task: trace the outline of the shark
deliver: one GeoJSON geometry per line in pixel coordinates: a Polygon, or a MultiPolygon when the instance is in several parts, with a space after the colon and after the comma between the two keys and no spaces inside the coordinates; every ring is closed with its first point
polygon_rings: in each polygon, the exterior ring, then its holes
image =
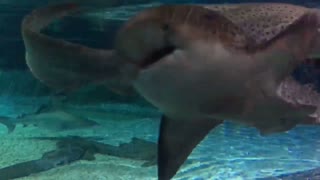
{"type": "Polygon", "coordinates": [[[124,94],[134,91],[142,96],[162,113],[158,140],[157,155],[158,180],[168,180],[174,177],[193,150],[207,135],[227,119],[258,129],[262,135],[285,132],[299,125],[319,125],[319,95],[312,84],[301,84],[292,77],[292,72],[307,60],[319,57],[320,43],[319,37],[320,14],[318,9],[283,3],[253,3],[218,5],[206,4],[165,4],[145,9],[128,19],[117,32],[112,49],[93,48],[61,39],[53,38],[40,32],[50,23],[65,16],[85,12],[86,8],[78,4],[68,3],[35,9],[23,19],[21,31],[26,52],[26,63],[35,78],[52,88],[69,92],[93,84],[104,85],[117,93],[124,94]]]}
{"type": "Polygon", "coordinates": [[[38,112],[27,114],[23,114],[15,118],[3,116],[0,116],[0,122],[7,127],[8,133],[12,133],[15,129],[17,124],[22,124],[24,127],[29,126],[36,126],[36,127],[48,130],[55,132],[66,131],[70,130],[79,129],[91,128],[101,126],[98,122],[89,119],[84,116],[76,115],[62,109],[49,109],[45,111],[41,111],[41,106],[38,112]]]}

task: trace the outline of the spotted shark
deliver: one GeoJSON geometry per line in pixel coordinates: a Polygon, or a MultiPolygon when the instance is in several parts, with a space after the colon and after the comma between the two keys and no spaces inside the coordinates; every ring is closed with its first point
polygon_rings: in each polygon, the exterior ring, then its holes
{"type": "Polygon", "coordinates": [[[226,119],[257,128],[264,135],[288,131],[298,125],[315,125],[320,122],[318,105],[320,96],[311,84],[301,85],[291,75],[294,70],[307,59],[319,57],[320,43],[319,37],[320,17],[319,10],[290,4],[278,3],[247,3],[225,5],[199,4],[160,5],[143,10],[130,19],[120,28],[115,36],[113,49],[97,49],[50,37],[40,31],[52,22],[72,13],[82,13],[86,8],[75,4],[60,4],[36,9],[26,16],[22,23],[22,34],[26,52],[26,63],[34,76],[49,87],[70,92],[90,84],[102,84],[117,92],[137,92],[164,114],[161,119],[158,143],[158,180],[168,180],[174,176],[196,146],[205,138],[207,134],[221,124],[226,119]]]}

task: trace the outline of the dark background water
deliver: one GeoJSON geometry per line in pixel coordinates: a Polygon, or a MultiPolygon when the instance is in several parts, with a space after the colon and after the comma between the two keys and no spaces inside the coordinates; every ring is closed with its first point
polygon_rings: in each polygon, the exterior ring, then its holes
{"type": "MultiPolygon", "coordinates": [[[[20,32],[20,27],[23,17],[31,11],[32,9],[50,4],[70,0],[6,0],[1,0],[0,4],[0,68],[1,72],[8,72],[14,70],[27,70],[25,62],[24,47],[20,32]]],[[[107,48],[111,48],[112,46],[114,34],[124,21],[118,20],[105,20],[102,30],[98,28],[94,28],[95,24],[87,18],[67,18],[59,25],[59,29],[47,29],[46,32],[52,36],[63,38],[67,40],[87,45],[92,47],[107,48]]],[[[6,88],[9,81],[13,87],[18,86],[12,89],[24,89],[19,93],[24,93],[28,95],[34,94],[34,95],[51,93],[49,89],[35,81],[33,77],[17,73],[15,75],[2,73],[0,77],[0,89],[6,88]],[[24,86],[30,87],[25,90],[24,86]],[[20,82],[14,84],[11,82],[20,82]]],[[[253,2],[283,2],[303,5],[311,7],[317,7],[317,1],[313,0],[306,1],[302,0],[285,0],[253,1],[231,0],[233,1],[219,0],[162,0],[153,2],[172,3],[230,3],[253,2]]],[[[304,72],[306,68],[300,69],[294,74],[303,82],[310,82],[310,77],[308,80],[304,72]]],[[[99,5],[109,0],[73,0],[76,1],[81,1],[81,3],[88,3],[88,5],[99,5]]],[[[312,81],[320,84],[317,79],[320,79],[313,74],[311,74],[312,81]]],[[[132,3],[137,1],[131,0],[133,1],[126,1],[132,3]]],[[[148,1],[146,0],[138,0],[141,1],[148,1]]]]}

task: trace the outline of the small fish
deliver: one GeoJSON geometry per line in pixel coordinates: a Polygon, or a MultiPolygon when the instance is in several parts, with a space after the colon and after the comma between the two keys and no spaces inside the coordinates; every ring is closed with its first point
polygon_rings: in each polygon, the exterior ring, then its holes
{"type": "Polygon", "coordinates": [[[4,117],[0,117],[0,123],[4,124],[7,128],[9,133],[13,132],[16,126],[16,124],[22,124],[25,126],[33,125],[37,127],[54,131],[63,131],[75,129],[79,129],[93,127],[99,125],[98,123],[92,120],[87,119],[81,116],[73,115],[75,114],[68,113],[62,110],[53,110],[55,111],[51,111],[40,113],[36,113],[28,115],[22,115],[21,117],[15,118],[4,117]]]}

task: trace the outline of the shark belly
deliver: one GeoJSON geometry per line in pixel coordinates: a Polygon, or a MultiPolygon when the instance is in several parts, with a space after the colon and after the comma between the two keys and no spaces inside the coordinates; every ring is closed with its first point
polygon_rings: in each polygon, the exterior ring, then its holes
{"type": "MultiPolygon", "coordinates": [[[[184,120],[207,119],[233,120],[251,126],[253,126],[264,132],[280,127],[288,128],[282,124],[290,122],[290,127],[308,115],[304,109],[299,110],[286,103],[280,99],[276,92],[279,85],[274,77],[274,69],[279,66],[261,66],[257,63],[257,59],[252,60],[250,57],[242,54],[236,55],[220,45],[211,45],[212,48],[197,45],[196,48],[189,50],[178,50],[162,59],[150,67],[140,71],[138,77],[134,82],[134,86],[141,95],[163,113],[172,118],[184,120]],[[284,122],[283,118],[290,119],[284,122]]],[[[268,60],[277,58],[288,59],[287,54],[277,53],[272,56],[266,56],[268,60]]],[[[260,58],[260,62],[265,61],[260,58]]]]}
{"type": "MultiPolygon", "coordinates": [[[[151,67],[140,71],[138,77],[134,82],[134,86],[139,93],[166,115],[180,119],[218,118],[220,119],[231,118],[234,112],[241,110],[241,106],[245,100],[245,89],[244,82],[249,75],[247,70],[248,66],[234,66],[235,61],[231,57],[230,53],[219,45],[217,45],[212,48],[208,48],[194,49],[189,51],[185,50],[177,50],[155,64],[151,67]],[[216,57],[211,55],[216,53],[216,57]],[[238,76],[239,72],[242,76],[238,76]]],[[[238,61],[242,61],[240,55],[238,61]]]]}

